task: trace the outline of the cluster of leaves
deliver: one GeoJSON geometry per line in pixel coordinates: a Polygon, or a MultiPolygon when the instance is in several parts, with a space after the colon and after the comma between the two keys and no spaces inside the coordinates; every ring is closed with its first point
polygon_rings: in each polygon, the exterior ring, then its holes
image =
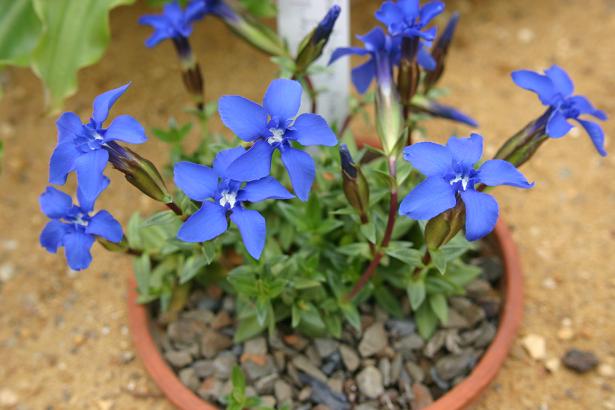
{"type": "MultiPolygon", "coordinates": [[[[244,375],[242,372],[240,367],[235,366],[232,371],[231,379],[232,387],[232,391],[225,399],[227,403],[226,410],[274,410],[269,407],[262,405],[260,397],[252,396],[248,396],[246,392],[246,380],[244,375]]],[[[276,407],[279,410],[290,410],[289,404],[276,407]]]]}

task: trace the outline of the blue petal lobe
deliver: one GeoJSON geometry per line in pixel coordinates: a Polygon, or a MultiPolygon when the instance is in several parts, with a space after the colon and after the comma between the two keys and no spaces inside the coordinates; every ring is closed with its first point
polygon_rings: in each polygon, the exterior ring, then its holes
{"type": "Polygon", "coordinates": [[[103,122],[108,118],[109,111],[120,96],[124,93],[131,83],[128,83],[120,87],[106,92],[96,97],[93,103],[93,112],[92,119],[96,122],[98,126],[101,126],[103,122]]]}
{"type": "Polygon", "coordinates": [[[419,65],[428,71],[433,71],[436,67],[436,61],[428,50],[424,47],[420,47],[418,52],[417,59],[419,65]]]}
{"type": "Polygon", "coordinates": [[[603,121],[607,120],[607,116],[603,111],[596,109],[590,101],[586,97],[582,96],[573,96],[567,100],[578,110],[580,114],[588,114],[594,116],[599,119],[603,121]]]}
{"type": "Polygon", "coordinates": [[[40,195],[39,200],[40,207],[43,213],[48,217],[52,219],[59,219],[67,215],[72,208],[72,198],[67,194],[53,187],[47,187],[44,193],[40,195]]]}
{"type": "Polygon", "coordinates": [[[254,210],[248,210],[241,207],[235,207],[232,212],[230,218],[238,227],[245,246],[249,254],[255,259],[259,259],[265,246],[266,236],[266,222],[263,216],[258,212],[254,210]]]}
{"type": "Polygon", "coordinates": [[[100,236],[114,243],[118,243],[121,242],[123,236],[122,225],[107,211],[101,210],[91,219],[86,229],[86,234],[100,236]]]}
{"type": "Polygon", "coordinates": [[[219,152],[214,159],[213,164],[213,168],[219,177],[223,178],[227,178],[226,171],[230,164],[234,161],[240,156],[246,152],[246,151],[243,147],[239,146],[234,148],[224,150],[219,152]]]}
{"type": "Polygon", "coordinates": [[[514,82],[520,87],[536,93],[544,105],[551,105],[554,103],[554,99],[557,94],[557,91],[552,81],[546,76],[527,70],[520,70],[518,71],[514,71],[511,75],[514,82]]]}
{"type": "Polygon", "coordinates": [[[91,212],[94,208],[95,203],[98,198],[103,191],[110,185],[110,180],[107,176],[103,176],[102,182],[97,193],[91,197],[85,195],[80,187],[78,187],[77,192],[77,196],[79,203],[80,207],[86,212],[91,212]]]}
{"type": "MultiPolygon", "coordinates": [[[[391,1],[385,1],[381,6],[379,10],[377,10],[375,16],[379,21],[388,26],[395,24],[403,23],[403,17],[402,11],[399,6],[391,1]]],[[[417,5],[417,13],[418,11],[418,3],[417,5]]],[[[417,3],[419,1],[413,0],[417,3]]]]}
{"type": "Polygon", "coordinates": [[[56,146],[50,158],[49,173],[49,182],[58,185],[62,185],[66,183],[67,175],[75,169],[75,165],[77,158],[83,154],[78,151],[72,141],[67,141],[56,146]]]}
{"type": "Polygon", "coordinates": [[[605,139],[604,133],[600,125],[594,122],[585,120],[580,120],[579,118],[579,122],[584,128],[589,135],[595,147],[601,156],[607,156],[607,152],[604,147],[605,139]]]}
{"type": "Polygon", "coordinates": [[[95,240],[93,236],[88,235],[84,233],[75,231],[75,232],[68,233],[64,236],[63,243],[65,250],[65,254],[70,268],[77,271],[85,269],[90,265],[92,258],[90,250],[95,240]]]}
{"type": "Polygon", "coordinates": [[[368,89],[371,83],[376,75],[376,63],[373,58],[368,61],[360,66],[356,67],[352,70],[352,81],[354,85],[359,93],[364,94],[368,89]]]}
{"type": "Polygon", "coordinates": [[[465,224],[466,232],[466,238],[471,241],[477,240],[482,238],[491,232],[495,228],[499,213],[499,208],[496,200],[490,195],[472,190],[468,190],[461,193],[461,197],[465,205],[466,220],[465,224]]]}
{"type": "Polygon", "coordinates": [[[556,88],[558,92],[562,94],[565,97],[571,95],[574,91],[574,85],[572,81],[566,72],[560,67],[555,64],[545,71],[546,76],[552,81],[556,88]]]}
{"type": "Polygon", "coordinates": [[[53,220],[48,222],[41,233],[39,239],[41,246],[45,248],[49,252],[56,253],[58,248],[62,245],[64,235],[69,231],[69,227],[57,220],[53,220]]]}
{"type": "Polygon", "coordinates": [[[105,142],[116,140],[134,144],[139,144],[144,143],[147,139],[143,126],[134,118],[128,115],[121,115],[115,118],[107,130],[104,137],[105,142]]]}
{"type": "Polygon", "coordinates": [[[237,158],[226,170],[226,176],[232,180],[245,182],[259,179],[269,175],[271,167],[271,159],[274,149],[270,144],[263,140],[258,140],[248,151],[237,158]]]}
{"type": "Polygon", "coordinates": [[[421,22],[425,25],[429,23],[434,18],[440,14],[444,11],[445,7],[444,3],[440,1],[433,1],[426,4],[421,8],[420,13],[420,18],[421,22]]]}
{"type": "Polygon", "coordinates": [[[281,158],[288,173],[294,190],[297,197],[303,201],[307,201],[315,176],[315,168],[314,161],[308,153],[290,147],[281,151],[281,158]]]}
{"type": "Polygon", "coordinates": [[[337,137],[324,118],[319,115],[308,113],[299,116],[294,123],[293,130],[289,132],[288,136],[305,146],[315,145],[332,146],[337,145],[337,137]]]}
{"type": "Polygon", "coordinates": [[[301,84],[297,81],[285,79],[276,79],[271,82],[264,97],[264,107],[271,117],[282,121],[294,118],[298,113],[301,103],[302,88],[301,84]]]}
{"type": "Polygon", "coordinates": [[[266,132],[267,120],[267,113],[263,107],[241,96],[224,96],[219,99],[218,108],[219,114],[224,125],[230,129],[241,139],[245,141],[252,141],[260,137],[266,132]]]}
{"type": "Polygon", "coordinates": [[[423,174],[427,176],[442,176],[448,173],[452,170],[453,158],[449,150],[444,146],[430,142],[419,142],[404,148],[403,155],[405,160],[411,163],[413,167],[420,171],[423,174]]]}
{"type": "Polygon", "coordinates": [[[175,164],[174,169],[174,183],[190,198],[197,201],[202,201],[215,195],[218,184],[218,176],[214,170],[206,166],[190,162],[183,161],[175,164]]]}
{"type": "Polygon", "coordinates": [[[363,56],[369,54],[369,51],[362,48],[356,47],[340,47],[333,51],[328,64],[332,64],[339,59],[345,56],[352,55],[356,55],[363,56]]]}
{"type": "Polygon", "coordinates": [[[102,190],[104,183],[104,177],[103,172],[107,164],[109,154],[106,150],[102,149],[91,151],[78,157],[75,163],[78,185],[82,191],[84,196],[91,199],[95,198],[102,190]]]}
{"type": "Polygon", "coordinates": [[[550,116],[547,123],[546,131],[547,135],[553,138],[558,138],[562,137],[568,133],[572,129],[572,125],[568,123],[565,116],[558,110],[555,110],[550,116]]]}
{"type": "Polygon", "coordinates": [[[475,163],[479,161],[482,155],[483,147],[483,138],[479,134],[473,133],[467,138],[450,137],[447,144],[455,162],[461,164],[467,168],[471,168],[475,163]]]}
{"type": "Polygon", "coordinates": [[[432,176],[427,178],[413,189],[403,200],[400,206],[399,213],[416,220],[425,220],[430,219],[451,208],[456,205],[456,200],[455,193],[450,184],[440,177],[436,176],[432,176]]]}
{"type": "Polygon", "coordinates": [[[528,182],[524,175],[512,164],[510,162],[498,159],[494,159],[484,162],[478,171],[478,181],[489,186],[507,185],[522,188],[531,188],[534,184],[528,182]]]}
{"type": "Polygon", "coordinates": [[[58,131],[58,144],[71,141],[72,142],[75,136],[80,134],[83,129],[83,125],[79,117],[75,113],[67,112],[62,114],[56,122],[56,126],[58,131]]]}
{"type": "Polygon", "coordinates": [[[210,240],[224,233],[228,228],[225,208],[215,203],[207,201],[203,203],[202,207],[187,220],[181,227],[177,235],[178,239],[187,242],[202,242],[210,240]]]}
{"type": "Polygon", "coordinates": [[[244,188],[239,191],[237,198],[240,201],[259,202],[268,199],[290,199],[294,197],[283,185],[272,176],[268,176],[259,180],[248,182],[244,188]]]}

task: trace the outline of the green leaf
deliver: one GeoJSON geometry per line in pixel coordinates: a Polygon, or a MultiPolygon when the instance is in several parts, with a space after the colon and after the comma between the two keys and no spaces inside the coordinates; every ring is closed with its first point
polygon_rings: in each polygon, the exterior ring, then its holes
{"type": "Polygon", "coordinates": [[[356,307],[351,303],[345,303],[340,306],[343,314],[346,320],[359,332],[361,332],[361,318],[359,313],[356,307]]]}
{"type": "Polygon", "coordinates": [[[171,144],[177,144],[181,143],[190,132],[192,128],[192,123],[187,123],[179,127],[174,119],[170,119],[169,122],[169,130],[157,129],[159,128],[152,129],[152,134],[164,142],[171,144]]]}
{"type": "Polygon", "coordinates": [[[180,283],[182,284],[186,283],[194,278],[198,274],[202,271],[203,268],[209,264],[205,257],[199,256],[191,256],[186,259],[180,271],[179,276],[180,283]]]}
{"type": "Polygon", "coordinates": [[[346,255],[356,257],[361,256],[366,259],[370,259],[370,249],[368,243],[353,243],[351,244],[342,246],[338,248],[338,252],[346,255]]]}
{"type": "Polygon", "coordinates": [[[135,213],[130,219],[127,225],[126,234],[130,247],[134,249],[141,249],[143,245],[142,239],[140,233],[142,221],[139,214],[135,213]]]}
{"type": "Polygon", "coordinates": [[[411,305],[412,309],[416,311],[423,303],[426,297],[426,291],[425,284],[422,278],[415,279],[411,279],[407,287],[407,292],[411,305]]]}
{"type": "Polygon", "coordinates": [[[253,337],[261,333],[265,328],[265,326],[261,325],[258,321],[255,314],[246,317],[239,320],[239,324],[236,331],[234,335],[234,343],[240,343],[253,337]]]}
{"type": "Polygon", "coordinates": [[[271,0],[240,0],[241,3],[246,10],[253,15],[257,17],[267,18],[276,16],[277,10],[275,3],[271,0]]]}
{"type": "Polygon", "coordinates": [[[342,334],[342,324],[340,316],[336,314],[324,314],[323,317],[327,330],[333,337],[337,338],[341,338],[342,334]]]}
{"type": "Polygon", "coordinates": [[[422,265],[422,254],[419,250],[412,248],[412,243],[408,242],[393,242],[386,248],[385,253],[390,256],[403,262],[411,267],[416,267],[422,265]]]}
{"type": "Polygon", "coordinates": [[[135,276],[139,293],[139,294],[146,295],[148,294],[150,284],[151,262],[148,254],[143,254],[139,257],[134,259],[134,264],[135,276]]]}
{"type": "Polygon", "coordinates": [[[33,0],[34,7],[38,16],[44,23],[45,28],[39,43],[32,55],[32,68],[45,84],[48,92],[48,104],[53,111],[59,110],[65,98],[73,94],[77,88],[77,73],[79,69],[97,62],[102,56],[109,42],[110,37],[109,20],[109,12],[116,6],[134,3],[134,0],[33,0]]]}
{"type": "Polygon", "coordinates": [[[437,326],[438,322],[438,318],[432,310],[430,304],[424,303],[415,313],[415,318],[418,330],[420,335],[426,340],[430,338],[434,332],[437,326]]]}
{"type": "Polygon", "coordinates": [[[38,43],[43,29],[41,21],[35,11],[32,0],[0,0],[0,66],[7,65],[25,66],[30,64],[31,55],[38,43]]]}
{"type": "Polygon", "coordinates": [[[373,220],[369,222],[369,223],[361,225],[360,230],[363,235],[368,241],[372,243],[376,243],[376,225],[373,220]]]}
{"type": "Polygon", "coordinates": [[[429,299],[429,303],[432,310],[438,318],[442,323],[447,323],[448,319],[448,307],[447,303],[446,298],[442,293],[438,293],[430,296],[429,299]]]}
{"type": "Polygon", "coordinates": [[[244,390],[246,386],[246,380],[244,375],[240,367],[236,365],[235,365],[232,370],[232,375],[231,377],[233,388],[236,389],[244,390]]]}
{"type": "Polygon", "coordinates": [[[434,250],[430,251],[430,254],[432,259],[432,263],[441,274],[445,274],[446,272],[447,262],[448,262],[446,254],[441,250],[443,249],[437,249],[439,250],[434,250]]]}
{"type": "Polygon", "coordinates": [[[389,291],[387,287],[383,286],[377,286],[374,291],[374,296],[378,304],[390,314],[400,319],[403,315],[403,311],[400,304],[398,299],[389,291]]]}

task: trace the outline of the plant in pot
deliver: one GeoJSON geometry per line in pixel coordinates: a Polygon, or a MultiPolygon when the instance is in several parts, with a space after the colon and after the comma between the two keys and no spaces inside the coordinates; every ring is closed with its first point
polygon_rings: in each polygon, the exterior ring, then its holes
{"type": "Polygon", "coordinates": [[[129,310],[136,344],[146,366],[170,400],[183,409],[242,408],[311,408],[317,404],[337,409],[364,408],[462,408],[478,396],[500,367],[520,320],[521,296],[518,262],[507,230],[501,223],[490,238],[499,216],[497,201],[487,192],[500,184],[525,189],[533,187],[517,168],[530,159],[547,139],[565,136],[574,120],[584,127],[601,155],[605,155],[602,129],[584,117],[607,118],[584,97],[574,95],[572,82],[563,70],[555,65],[541,74],[523,70],[512,73],[515,84],[537,93],[547,110],[505,142],[494,158],[482,161],[483,137],[475,133],[467,137],[451,137],[444,145],[424,141],[423,118],[439,117],[475,126],[473,119],[436,101],[441,92],[437,87],[459,16],[453,15],[439,37],[429,23],[445,9],[441,2],[385,1],[375,15],[383,25],[358,38],[365,46],[336,49],[330,63],[350,54],[364,56],[367,61],[353,70],[353,82],[361,95],[346,122],[330,126],[312,104],[312,112],[300,113],[302,92],[317,96],[310,77],[320,70],[313,66],[326,45],[340,11],[334,6],[292,56],[283,41],[237,4],[220,0],[166,4],[163,14],[140,19],[155,29],[148,46],[172,39],[180,58],[184,83],[194,99],[194,115],[201,128],[202,143],[191,153],[181,147],[192,126],[171,123],[168,130],[154,130],[155,135],[171,145],[171,164],[163,171],[125,145],[146,142],[145,128],[134,118],[121,114],[105,125],[110,110],[129,85],[103,93],[94,99],[92,117],[85,123],[70,111],[57,119],[58,144],[50,160],[50,184],[65,185],[68,175],[76,171],[78,203],[53,186],[40,196],[42,210],[51,220],[41,233],[41,244],[52,253],[62,247],[71,269],[86,269],[91,262],[90,248],[96,241],[109,250],[135,256],[135,281],[131,283],[129,310]],[[234,32],[271,56],[281,67],[281,78],[270,81],[261,104],[239,96],[224,96],[216,102],[206,101],[202,74],[188,42],[193,22],[209,14],[222,19],[234,32]],[[105,209],[93,214],[96,200],[111,182],[103,172],[109,162],[131,185],[168,208],[149,217],[133,216],[125,229],[105,209]],[[376,146],[356,142],[347,126],[370,103],[375,105],[376,146]],[[232,136],[208,132],[207,123],[216,112],[232,136]],[[171,173],[176,189],[168,190],[165,175],[171,173]]]}

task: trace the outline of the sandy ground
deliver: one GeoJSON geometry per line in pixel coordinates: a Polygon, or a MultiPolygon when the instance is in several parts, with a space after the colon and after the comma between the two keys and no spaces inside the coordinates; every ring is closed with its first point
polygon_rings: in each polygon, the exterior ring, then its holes
{"type": "MultiPolygon", "coordinates": [[[[9,72],[9,87],[0,105],[0,138],[5,139],[6,157],[0,184],[0,402],[15,394],[20,409],[170,409],[133,355],[126,322],[126,277],[131,274],[131,260],[94,249],[95,260],[90,270],[77,274],[68,271],[62,258],[45,253],[36,242],[45,220],[38,210],[37,197],[46,185],[48,157],[55,143],[54,119],[44,116],[42,89],[31,73],[23,70],[9,72]]],[[[576,133],[561,140],[547,143],[534,161],[523,169],[527,176],[538,183],[529,193],[506,188],[497,191],[504,217],[512,227],[522,255],[527,295],[522,335],[537,334],[545,338],[548,358],[560,357],[570,346],[592,350],[604,363],[615,365],[613,312],[615,308],[615,271],[611,263],[615,237],[615,164],[612,158],[599,158],[584,133],[576,133]],[[557,335],[563,321],[571,321],[574,335],[571,340],[560,340],[557,335]]],[[[544,68],[555,62],[569,70],[580,91],[613,116],[615,81],[614,70],[615,0],[477,1],[457,1],[452,6],[464,13],[444,84],[455,93],[448,99],[478,119],[491,152],[510,134],[541,112],[535,96],[517,89],[509,79],[509,71],[518,68],[544,68]]],[[[181,109],[189,103],[181,84],[171,46],[166,44],[151,52],[142,46],[148,31],[135,23],[144,8],[135,7],[115,10],[111,17],[113,40],[103,62],[80,73],[80,94],[68,100],[66,108],[88,117],[92,98],[102,91],[132,80],[133,85],[114,110],[114,114],[129,113],[151,127],[164,125],[169,115],[186,118],[181,109]]],[[[580,377],[562,368],[550,375],[542,363],[530,359],[518,342],[496,381],[476,409],[615,409],[615,380],[594,372],[580,377]]],[[[233,92],[259,99],[274,72],[267,60],[230,36],[221,24],[209,19],[195,31],[195,47],[204,64],[210,98],[233,92]]],[[[138,195],[114,173],[114,182],[101,201],[124,223],[133,211],[151,212],[156,206],[138,195]]],[[[355,32],[367,31],[372,19],[357,12],[376,8],[376,2],[353,0],[355,32]]],[[[440,142],[456,131],[465,136],[469,130],[441,122],[429,124],[430,133],[440,142]]],[[[140,149],[143,154],[161,162],[166,159],[159,143],[153,141],[140,149]]],[[[607,134],[615,135],[615,122],[606,123],[607,134]]]]}

